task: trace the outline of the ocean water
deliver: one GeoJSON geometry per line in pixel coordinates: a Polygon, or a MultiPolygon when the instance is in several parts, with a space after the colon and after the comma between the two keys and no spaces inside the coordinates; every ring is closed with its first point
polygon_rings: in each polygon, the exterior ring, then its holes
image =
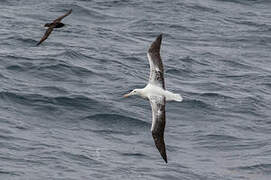
{"type": "Polygon", "coordinates": [[[25,180],[54,179],[60,180],[99,179],[121,179],[216,180],[271,180],[271,20],[271,2],[267,0],[174,0],[170,1],[156,0],[46,0],[0,0],[0,180],[25,180]],[[165,132],[165,141],[167,146],[168,164],[164,162],[155,146],[150,132],[151,122],[151,109],[148,101],[135,97],[125,99],[121,96],[134,88],[143,88],[148,80],[149,68],[146,53],[150,43],[162,32],[163,38],[161,53],[165,68],[166,88],[182,95],[184,99],[183,103],[173,102],[166,103],[167,122],[165,132]],[[54,31],[46,41],[37,48],[36,44],[45,32],[44,24],[67,12],[72,7],[73,13],[64,19],[65,27],[54,31]]]}

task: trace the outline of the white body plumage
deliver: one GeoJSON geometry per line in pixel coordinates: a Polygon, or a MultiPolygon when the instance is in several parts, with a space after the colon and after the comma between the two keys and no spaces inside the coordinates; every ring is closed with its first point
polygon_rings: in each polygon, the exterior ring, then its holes
{"type": "Polygon", "coordinates": [[[151,84],[146,84],[148,85],[144,87],[146,88],[140,89],[136,89],[132,91],[130,95],[139,95],[144,98],[149,98],[151,96],[165,96],[167,102],[168,101],[176,101],[181,102],[183,99],[180,94],[176,94],[169,91],[165,90],[162,88],[158,86],[151,84]]]}

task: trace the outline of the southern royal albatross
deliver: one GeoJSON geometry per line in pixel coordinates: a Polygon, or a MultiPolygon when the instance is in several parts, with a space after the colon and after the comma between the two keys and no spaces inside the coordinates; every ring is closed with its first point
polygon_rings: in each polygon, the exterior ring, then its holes
{"type": "Polygon", "coordinates": [[[164,74],[162,60],[160,56],[160,50],[162,38],[162,34],[161,33],[151,45],[149,49],[147,54],[150,66],[150,70],[149,81],[145,88],[141,89],[135,89],[129,93],[123,96],[126,97],[133,95],[138,95],[144,98],[149,99],[151,105],[152,111],[152,123],[151,130],[152,134],[155,144],[161,155],[167,164],[167,160],[166,149],[164,139],[164,131],[166,122],[165,109],[165,105],[166,101],[177,101],[181,102],[182,98],[180,94],[175,94],[166,90],[165,91],[164,74]]]}

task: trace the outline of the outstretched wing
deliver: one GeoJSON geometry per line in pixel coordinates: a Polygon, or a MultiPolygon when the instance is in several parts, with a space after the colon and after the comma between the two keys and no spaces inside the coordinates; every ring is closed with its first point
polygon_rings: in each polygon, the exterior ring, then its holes
{"type": "Polygon", "coordinates": [[[164,77],[164,73],[162,60],[160,54],[160,50],[162,38],[162,34],[161,33],[151,45],[149,49],[147,54],[150,66],[150,72],[149,79],[149,83],[152,84],[159,86],[164,89],[165,89],[164,77]]]}
{"type": "Polygon", "coordinates": [[[70,9],[66,14],[59,17],[52,22],[54,23],[61,22],[62,19],[67,16],[71,14],[72,13],[72,9],[70,9]]]}
{"type": "Polygon", "coordinates": [[[53,27],[49,27],[46,31],[44,35],[41,39],[37,44],[37,46],[41,44],[42,42],[46,40],[53,30],[53,27]]]}
{"type": "Polygon", "coordinates": [[[152,123],[151,130],[154,141],[156,146],[162,157],[165,161],[167,164],[167,160],[166,149],[164,139],[164,131],[166,122],[165,111],[165,102],[166,104],[165,97],[163,96],[150,96],[149,99],[152,109],[152,123]]]}

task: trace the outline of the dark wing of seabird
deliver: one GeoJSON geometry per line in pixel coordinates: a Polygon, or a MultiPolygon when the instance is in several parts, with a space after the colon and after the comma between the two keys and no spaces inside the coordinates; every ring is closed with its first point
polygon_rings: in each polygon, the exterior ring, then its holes
{"type": "Polygon", "coordinates": [[[166,122],[165,111],[165,102],[166,104],[165,97],[163,96],[150,96],[149,99],[152,109],[152,123],[151,130],[154,141],[156,146],[162,157],[165,161],[167,164],[167,160],[166,149],[164,139],[164,131],[166,122]]]}
{"type": "Polygon", "coordinates": [[[61,22],[62,19],[67,16],[71,14],[72,13],[72,9],[70,9],[67,13],[59,17],[52,22],[54,23],[61,22]]]}
{"type": "Polygon", "coordinates": [[[53,27],[49,27],[46,31],[44,35],[41,39],[37,44],[37,46],[41,44],[42,42],[46,40],[53,30],[53,27]]]}
{"type": "Polygon", "coordinates": [[[152,84],[159,86],[164,89],[165,89],[164,77],[164,73],[162,60],[160,54],[160,50],[162,38],[162,34],[161,33],[151,45],[147,53],[150,66],[150,72],[149,79],[149,83],[152,84]]]}

